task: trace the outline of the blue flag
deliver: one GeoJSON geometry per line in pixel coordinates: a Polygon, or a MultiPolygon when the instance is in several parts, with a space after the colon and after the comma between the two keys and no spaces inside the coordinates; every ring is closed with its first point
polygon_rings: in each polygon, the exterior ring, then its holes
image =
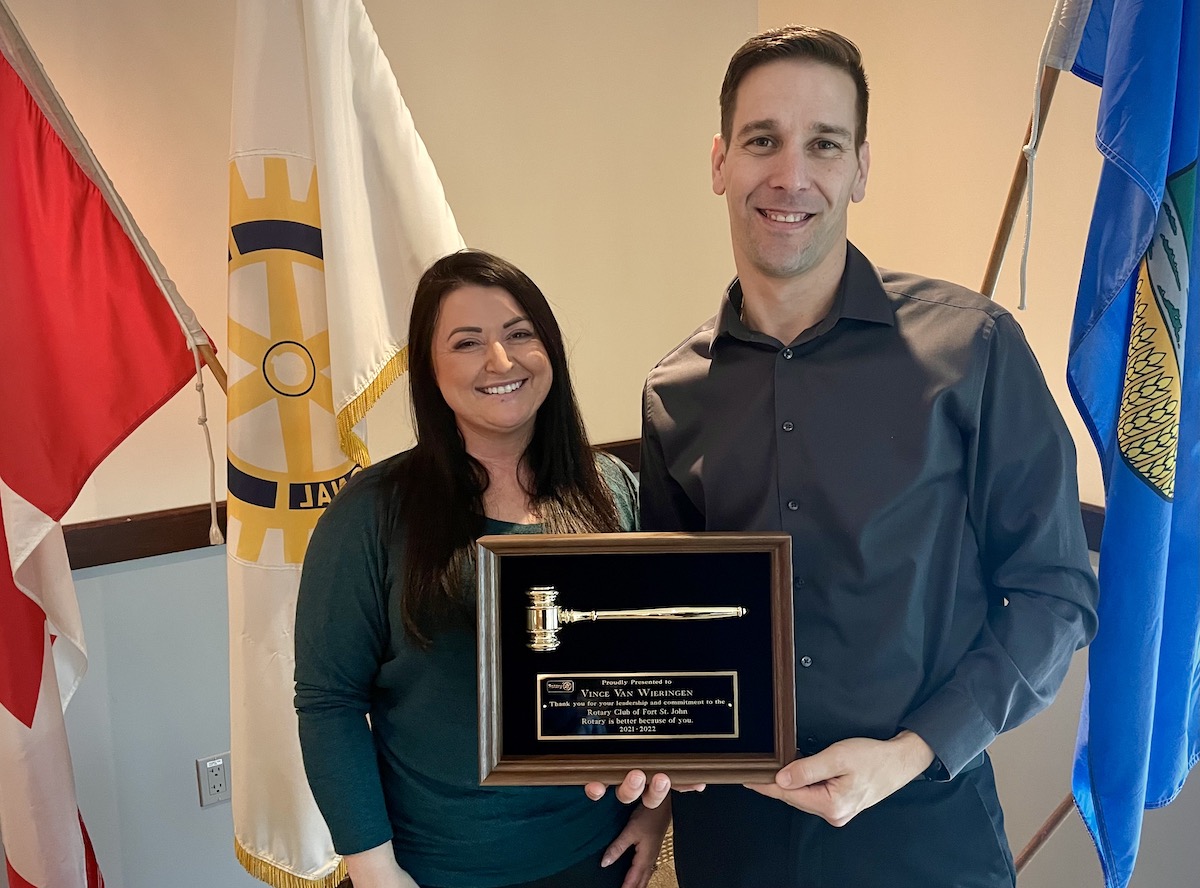
{"type": "Polygon", "coordinates": [[[1124,888],[1130,880],[1139,843],[1143,809],[1164,806],[1176,796],[1200,754],[1200,388],[1200,253],[1196,247],[1198,124],[1200,109],[1200,2],[1196,0],[1094,0],[1073,72],[1102,87],[1096,139],[1104,160],[1086,251],[1070,344],[1067,381],[1100,453],[1106,489],[1106,517],[1100,557],[1099,631],[1090,649],[1088,685],[1081,718],[1073,779],[1075,801],[1096,844],[1108,888],[1124,888]]]}

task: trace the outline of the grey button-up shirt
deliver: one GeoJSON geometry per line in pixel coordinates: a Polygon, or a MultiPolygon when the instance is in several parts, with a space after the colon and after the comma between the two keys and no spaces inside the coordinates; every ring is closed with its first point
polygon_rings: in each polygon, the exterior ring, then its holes
{"type": "Polygon", "coordinates": [[[793,536],[797,725],[801,748],[808,752],[853,735],[886,739],[906,727],[924,738],[952,776],[1003,732],[1049,705],[1075,652],[1094,635],[1096,590],[1080,516],[1074,445],[1018,324],[1004,308],[959,286],[906,274],[879,271],[851,244],[835,306],[824,320],[789,344],[749,329],[740,321],[741,291],[735,280],[716,315],[661,361],[645,383],[641,472],[642,527],[646,530],[784,530],[793,536]]]}

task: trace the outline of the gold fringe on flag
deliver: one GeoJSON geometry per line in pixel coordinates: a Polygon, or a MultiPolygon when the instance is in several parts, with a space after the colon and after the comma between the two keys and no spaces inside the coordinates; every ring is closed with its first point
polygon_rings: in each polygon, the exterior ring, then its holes
{"type": "Polygon", "coordinates": [[[365,468],[370,465],[370,459],[365,442],[355,433],[354,428],[365,417],[367,413],[392,383],[398,379],[408,370],[408,350],[406,345],[393,355],[379,372],[358,395],[353,398],[336,416],[339,440],[342,451],[360,466],[365,468]]]}
{"type": "Polygon", "coordinates": [[[235,853],[239,862],[251,876],[276,888],[334,888],[347,878],[348,873],[344,861],[339,858],[337,868],[324,878],[313,880],[297,876],[269,862],[255,856],[243,848],[240,842],[235,838],[235,853]]]}

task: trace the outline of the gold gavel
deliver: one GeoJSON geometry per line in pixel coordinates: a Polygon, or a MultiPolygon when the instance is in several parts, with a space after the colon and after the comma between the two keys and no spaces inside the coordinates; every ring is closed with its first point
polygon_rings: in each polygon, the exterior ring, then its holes
{"type": "Polygon", "coordinates": [[[535,586],[526,591],[531,603],[526,610],[529,638],[528,647],[535,651],[553,651],[559,647],[558,633],[562,625],[577,622],[607,620],[706,620],[736,618],[746,615],[747,611],[745,607],[716,607],[688,606],[618,610],[603,610],[581,611],[562,608],[555,603],[558,594],[554,586],[535,586]]]}

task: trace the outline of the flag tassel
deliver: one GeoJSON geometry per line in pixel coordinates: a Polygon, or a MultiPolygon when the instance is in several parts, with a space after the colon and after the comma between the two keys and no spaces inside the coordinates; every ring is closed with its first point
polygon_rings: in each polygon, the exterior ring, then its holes
{"type": "Polygon", "coordinates": [[[366,445],[353,429],[364,419],[368,412],[392,383],[399,379],[408,370],[408,350],[406,345],[390,357],[385,365],[349,403],[336,413],[339,441],[342,451],[360,466],[365,467],[371,463],[366,445]]]}
{"type": "Polygon", "coordinates": [[[317,879],[305,879],[252,854],[235,838],[234,844],[236,857],[245,870],[253,877],[276,888],[336,888],[348,875],[344,861],[339,857],[336,868],[327,876],[317,879]]]}

